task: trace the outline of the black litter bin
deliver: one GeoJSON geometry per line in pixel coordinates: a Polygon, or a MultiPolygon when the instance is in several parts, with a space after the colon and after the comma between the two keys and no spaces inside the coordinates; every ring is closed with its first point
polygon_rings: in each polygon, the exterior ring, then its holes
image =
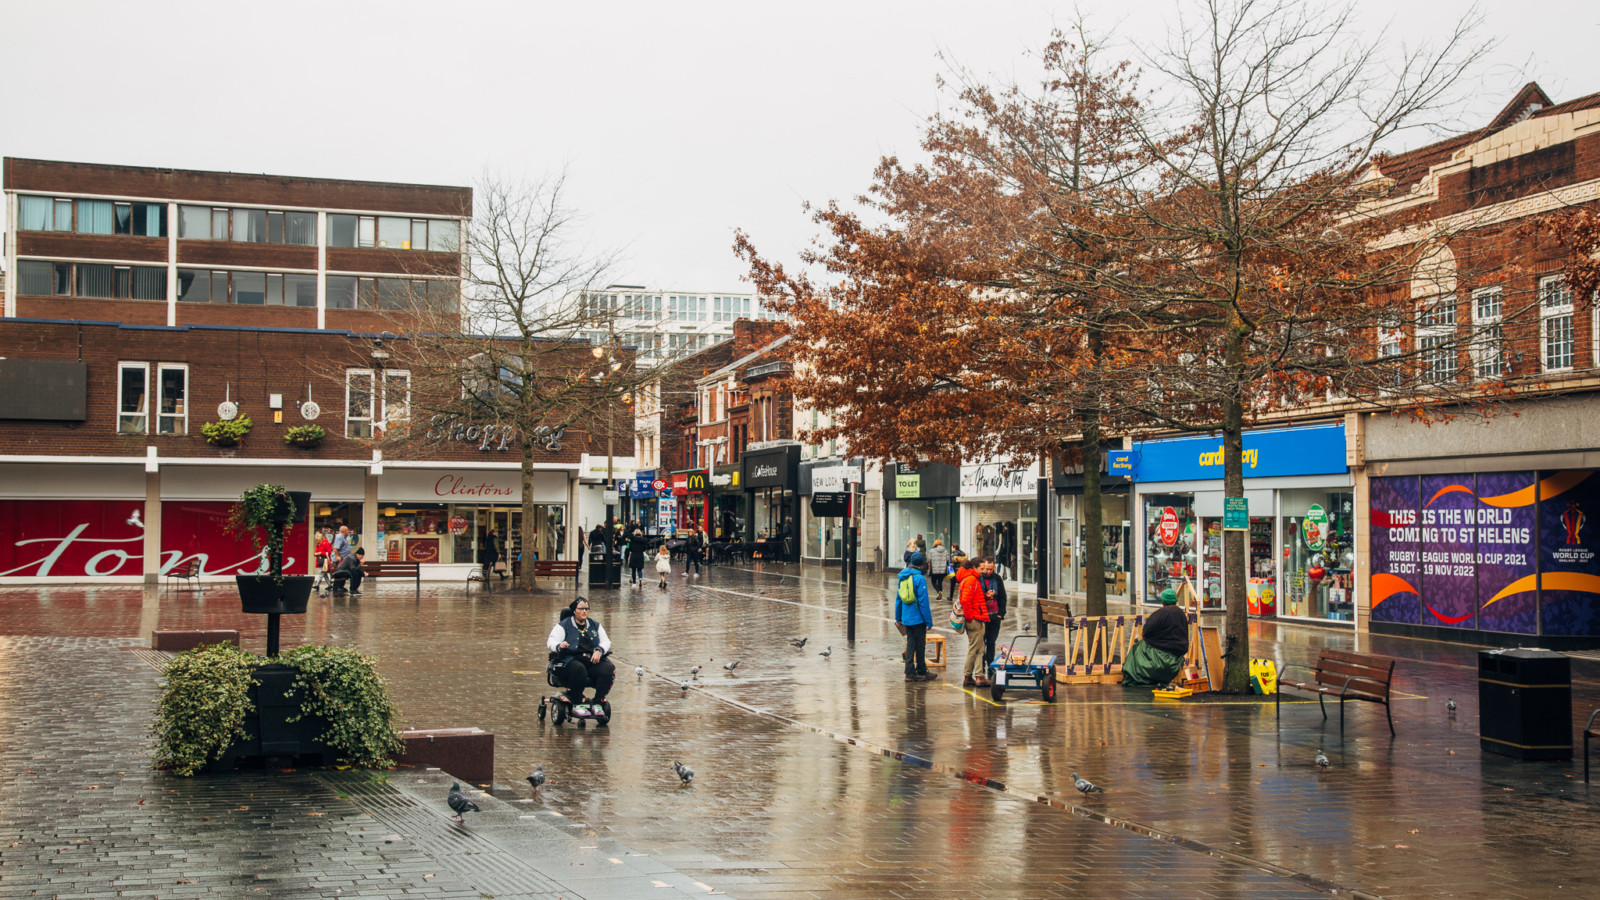
{"type": "Polygon", "coordinates": [[[589,588],[620,588],[622,567],[620,558],[613,558],[609,563],[602,558],[591,562],[589,573],[589,588]]]}
{"type": "Polygon", "coordinates": [[[1560,653],[1539,649],[1512,649],[1499,651],[1480,651],[1479,659],[1480,746],[1482,750],[1526,760],[1572,759],[1571,690],[1570,658],[1560,653]]]}

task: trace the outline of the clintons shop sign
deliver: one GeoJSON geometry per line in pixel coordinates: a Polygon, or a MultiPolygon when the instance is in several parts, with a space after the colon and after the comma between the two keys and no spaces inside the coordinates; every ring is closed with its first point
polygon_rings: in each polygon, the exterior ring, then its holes
{"type": "MultiPolygon", "coordinates": [[[[0,577],[59,577],[83,579],[112,576],[141,576],[145,574],[143,554],[146,529],[141,501],[0,501],[0,577]]],[[[160,540],[160,575],[199,560],[202,575],[250,574],[265,570],[263,560],[246,537],[227,534],[226,527],[231,501],[164,501],[160,540]]],[[[305,549],[307,538],[306,525],[297,524],[290,527],[285,543],[285,567],[288,572],[310,574],[312,566],[305,549]]]]}

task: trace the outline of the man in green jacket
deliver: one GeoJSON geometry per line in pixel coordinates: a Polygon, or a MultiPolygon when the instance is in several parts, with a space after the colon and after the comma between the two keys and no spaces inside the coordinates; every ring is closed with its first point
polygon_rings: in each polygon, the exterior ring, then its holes
{"type": "Polygon", "coordinates": [[[1146,618],[1141,639],[1132,646],[1123,665],[1123,685],[1164,686],[1174,680],[1179,672],[1189,647],[1188,614],[1177,606],[1177,593],[1169,587],[1161,593],[1162,608],[1146,618]]]}

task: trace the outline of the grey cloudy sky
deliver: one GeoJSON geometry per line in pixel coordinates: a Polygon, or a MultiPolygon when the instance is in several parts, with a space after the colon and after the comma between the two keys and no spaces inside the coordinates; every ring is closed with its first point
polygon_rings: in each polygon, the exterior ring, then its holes
{"type": "MultiPolygon", "coordinates": [[[[401,182],[471,184],[485,171],[536,178],[566,167],[570,202],[583,214],[582,236],[594,250],[620,249],[615,281],[694,290],[745,290],[731,246],[734,228],[744,228],[774,258],[789,259],[815,232],[801,205],[859,195],[881,154],[915,157],[920,126],[939,105],[940,51],[971,69],[1004,77],[1029,72],[1024,55],[1074,14],[1071,3],[826,0],[798,3],[347,2],[340,0],[267,4],[0,0],[0,30],[7,34],[0,75],[11,112],[0,126],[0,154],[36,158],[401,182]]],[[[1593,61],[1600,11],[1584,0],[1486,0],[1484,36],[1501,42],[1474,80],[1462,129],[1479,126],[1526,80],[1538,80],[1557,102],[1600,89],[1593,61]]],[[[1465,4],[1443,0],[1357,0],[1364,25],[1413,40],[1438,34],[1465,4]]],[[[1149,44],[1163,39],[1175,0],[1080,0],[1094,22],[1126,42],[1149,44]]]]}

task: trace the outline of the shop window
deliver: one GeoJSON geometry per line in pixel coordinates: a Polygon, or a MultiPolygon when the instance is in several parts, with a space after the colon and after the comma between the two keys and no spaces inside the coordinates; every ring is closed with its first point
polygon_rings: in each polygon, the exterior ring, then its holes
{"type": "Polygon", "coordinates": [[[1480,379],[1499,378],[1509,367],[1505,360],[1501,319],[1503,310],[1503,293],[1500,287],[1475,290],[1472,295],[1474,335],[1472,345],[1474,373],[1480,379]]]}
{"type": "MultiPolygon", "coordinates": [[[[1208,606],[1216,606],[1221,600],[1221,541],[1202,541],[1201,524],[1195,516],[1192,494],[1152,494],[1144,496],[1144,522],[1146,557],[1145,602],[1155,602],[1165,588],[1178,589],[1186,579],[1200,590],[1208,606]],[[1201,578],[1200,555],[1203,551],[1205,555],[1204,585],[1199,584],[1201,578]]],[[[1111,541],[1116,535],[1107,522],[1106,530],[1106,577],[1109,583],[1114,579],[1114,564],[1118,561],[1111,541]]]]}
{"type": "Polygon", "coordinates": [[[1354,574],[1354,494],[1347,491],[1285,490],[1279,493],[1283,583],[1277,606],[1278,613],[1285,616],[1350,621],[1353,617],[1355,591],[1354,574]]]}
{"type": "Polygon", "coordinates": [[[148,431],[147,397],[149,364],[145,363],[120,363],[118,369],[118,434],[144,434],[148,431]]]}
{"type": "Polygon", "coordinates": [[[159,405],[157,421],[158,434],[187,434],[186,400],[188,367],[180,364],[161,364],[158,369],[159,405]]]}
{"type": "Polygon", "coordinates": [[[1543,371],[1550,372],[1569,370],[1573,367],[1575,346],[1573,322],[1573,305],[1571,291],[1563,274],[1542,278],[1539,282],[1539,292],[1541,323],[1541,358],[1543,371]]]}

